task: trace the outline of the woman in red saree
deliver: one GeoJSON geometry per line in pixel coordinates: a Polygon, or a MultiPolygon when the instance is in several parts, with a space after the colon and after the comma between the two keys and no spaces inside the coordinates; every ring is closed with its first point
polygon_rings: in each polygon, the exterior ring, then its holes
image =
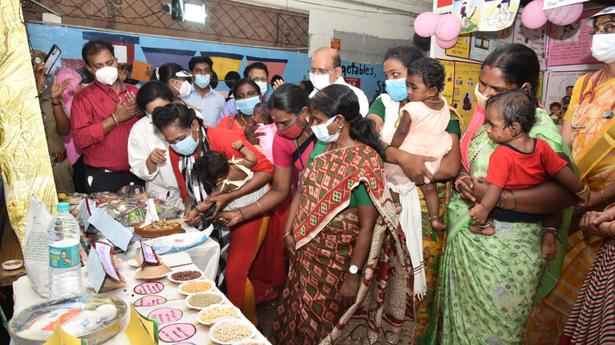
{"type": "MultiPolygon", "coordinates": [[[[185,201],[188,212],[186,222],[194,226],[204,213],[212,206],[216,207],[216,212],[231,202],[251,193],[256,192],[270,182],[273,170],[271,163],[255,148],[236,132],[218,128],[207,128],[197,116],[194,111],[182,104],[169,104],[155,109],[153,116],[153,122],[170,145],[169,149],[170,163],[174,171],[182,197],[185,201]],[[208,195],[212,188],[200,181],[191,173],[195,160],[208,150],[222,152],[228,157],[241,155],[231,144],[238,140],[243,140],[244,145],[256,154],[257,162],[251,169],[254,173],[254,177],[237,190],[222,194],[208,195]]],[[[256,323],[255,295],[254,288],[248,276],[254,259],[267,232],[269,216],[261,216],[234,226],[230,231],[213,232],[210,236],[221,244],[221,258],[219,271],[224,271],[224,279],[228,297],[235,306],[239,307],[249,320],[256,323]]]]}
{"type": "Polygon", "coordinates": [[[409,344],[413,343],[414,317],[412,301],[412,269],[404,237],[398,225],[392,202],[385,185],[382,161],[384,150],[370,120],[360,117],[358,98],[346,85],[331,85],[319,92],[310,103],[312,130],[319,140],[303,173],[300,188],[290,208],[298,211],[288,219],[292,222],[291,230],[283,235],[294,242],[289,276],[277,309],[279,320],[274,326],[277,344],[291,345],[306,344],[409,344]]]}

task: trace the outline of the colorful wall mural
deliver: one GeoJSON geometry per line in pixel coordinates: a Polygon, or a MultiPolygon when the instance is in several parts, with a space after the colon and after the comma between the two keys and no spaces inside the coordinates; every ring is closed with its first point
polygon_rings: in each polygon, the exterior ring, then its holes
{"type": "MultiPolygon", "coordinates": [[[[139,34],[127,34],[75,27],[27,23],[28,35],[32,48],[47,52],[55,42],[62,50],[62,67],[76,68],[83,65],[81,58],[81,48],[86,41],[92,39],[103,39],[113,43],[120,63],[131,64],[135,61],[142,61],[154,68],[166,62],[175,62],[186,67],[191,57],[198,55],[209,55],[214,62],[214,70],[219,80],[223,81],[229,72],[237,72],[241,75],[246,65],[257,61],[265,63],[270,71],[270,78],[277,74],[282,76],[286,82],[296,83],[308,77],[310,58],[306,53],[275,49],[259,48],[210,42],[162,37],[139,34]]],[[[370,100],[383,91],[383,77],[382,65],[362,64],[351,61],[342,61],[343,69],[348,82],[361,87],[370,100]]],[[[229,87],[223,82],[219,82],[217,89],[225,91],[229,87]]]]}

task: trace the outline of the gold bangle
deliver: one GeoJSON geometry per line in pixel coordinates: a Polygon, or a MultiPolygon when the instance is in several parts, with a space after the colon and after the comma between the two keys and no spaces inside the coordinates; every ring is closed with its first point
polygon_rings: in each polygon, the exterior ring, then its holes
{"type": "Polygon", "coordinates": [[[119,123],[116,118],[114,114],[112,112],[111,116],[113,120],[114,121],[116,126],[119,126],[119,123]]]}
{"type": "Polygon", "coordinates": [[[285,238],[292,234],[292,231],[288,231],[290,232],[285,233],[282,238],[285,238]]]}
{"type": "Polygon", "coordinates": [[[575,193],[576,195],[580,197],[589,190],[589,186],[586,184],[584,184],[584,186],[582,190],[578,192],[575,193]]]}
{"type": "Polygon", "coordinates": [[[257,199],[256,204],[259,208],[262,216],[263,214],[264,216],[264,211],[258,200],[257,199]]]}
{"type": "Polygon", "coordinates": [[[238,210],[242,217],[242,221],[246,220],[246,218],[241,208],[238,208],[238,210]]]}
{"type": "Polygon", "coordinates": [[[605,206],[609,206],[607,205],[609,204],[605,196],[604,195],[604,189],[602,189],[601,191],[600,189],[600,194],[604,203],[605,206]]]}

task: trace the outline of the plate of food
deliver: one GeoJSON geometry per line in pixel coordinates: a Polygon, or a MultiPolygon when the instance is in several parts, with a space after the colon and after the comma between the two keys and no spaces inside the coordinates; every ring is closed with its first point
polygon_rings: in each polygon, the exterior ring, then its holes
{"type": "Polygon", "coordinates": [[[140,280],[147,280],[145,281],[153,280],[157,280],[165,278],[171,271],[165,264],[161,263],[159,265],[151,266],[146,266],[137,268],[135,272],[135,277],[140,280]]]}
{"type": "Polygon", "coordinates": [[[187,282],[198,280],[204,277],[204,275],[202,271],[194,269],[184,269],[186,270],[181,270],[170,272],[167,277],[170,281],[177,284],[181,284],[187,282]]]}
{"type": "Polygon", "coordinates": [[[209,291],[211,292],[204,292],[190,295],[186,297],[185,302],[188,307],[192,309],[201,310],[211,305],[224,303],[224,299],[223,295],[217,292],[209,291]]]}
{"type": "Polygon", "coordinates": [[[232,305],[222,304],[214,304],[203,309],[199,311],[197,318],[198,322],[207,326],[213,325],[214,323],[223,319],[236,318],[241,319],[242,315],[240,310],[236,307],[232,305]]]}
{"type": "Polygon", "coordinates": [[[199,293],[212,291],[211,290],[214,288],[215,284],[214,282],[207,280],[195,280],[197,281],[192,281],[180,284],[178,289],[180,293],[187,296],[199,293]]]}
{"type": "Polygon", "coordinates": [[[256,331],[253,325],[249,321],[237,319],[225,319],[217,322],[211,327],[208,334],[210,339],[214,342],[221,345],[232,345],[238,342],[250,339],[256,335],[256,331]]]}
{"type": "Polygon", "coordinates": [[[8,327],[11,337],[16,344],[44,344],[53,332],[59,323],[64,331],[73,336],[86,339],[89,344],[100,344],[114,336],[122,330],[128,320],[128,305],[120,299],[113,297],[109,298],[97,297],[93,295],[83,295],[64,298],[48,301],[28,307],[15,315],[11,320],[8,327]]]}

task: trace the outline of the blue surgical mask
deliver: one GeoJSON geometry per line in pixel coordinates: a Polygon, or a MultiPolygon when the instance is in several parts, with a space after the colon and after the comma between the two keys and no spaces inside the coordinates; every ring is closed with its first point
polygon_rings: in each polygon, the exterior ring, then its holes
{"type": "Polygon", "coordinates": [[[171,144],[172,149],[178,153],[185,156],[189,156],[193,154],[197,147],[198,143],[194,139],[192,136],[192,132],[191,130],[191,134],[179,142],[175,144],[171,144]]]}
{"type": "Polygon", "coordinates": [[[203,89],[207,88],[209,86],[211,79],[211,75],[209,74],[202,75],[198,74],[196,75],[195,76],[195,84],[199,87],[203,89]]]}
{"type": "Polygon", "coordinates": [[[385,81],[385,89],[387,93],[394,101],[399,102],[403,101],[408,98],[408,92],[405,77],[400,79],[391,79],[385,81]]]}
{"type": "Polygon", "coordinates": [[[323,142],[328,143],[334,142],[338,140],[341,133],[341,130],[333,134],[329,134],[328,126],[338,117],[334,116],[326,122],[322,124],[311,126],[312,131],[318,140],[323,142]]]}
{"type": "Polygon", "coordinates": [[[241,112],[243,114],[248,116],[252,116],[254,112],[254,108],[260,101],[260,97],[258,96],[248,98],[244,99],[237,99],[236,102],[236,106],[237,110],[241,112]]]}

